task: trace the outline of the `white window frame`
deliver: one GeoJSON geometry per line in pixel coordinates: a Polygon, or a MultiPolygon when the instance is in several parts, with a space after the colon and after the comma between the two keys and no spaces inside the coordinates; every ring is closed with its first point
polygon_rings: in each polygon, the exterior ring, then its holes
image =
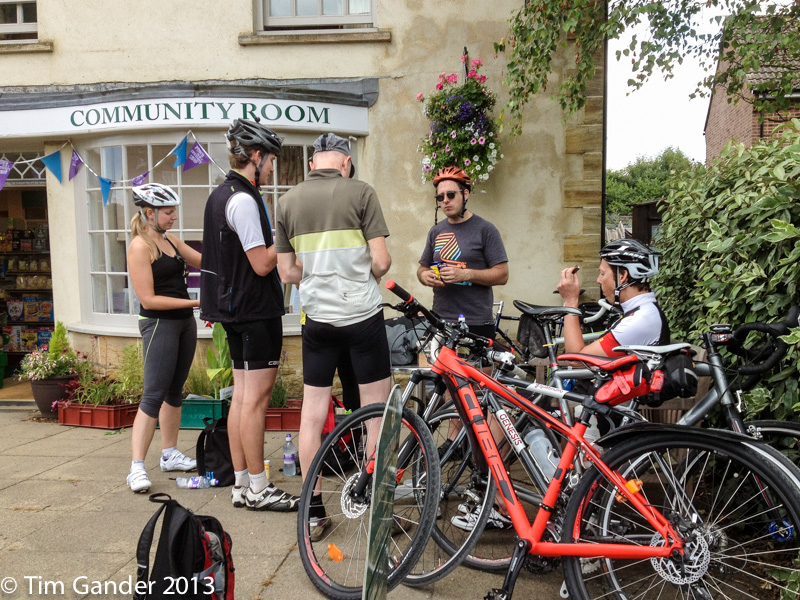
{"type": "MultiPolygon", "coordinates": [[[[100,189],[98,178],[83,168],[76,179],[77,224],[79,232],[78,256],[90,257],[91,253],[90,234],[117,234],[125,237],[125,249],[126,255],[131,239],[129,223],[136,209],[132,201],[124,203],[123,229],[107,229],[107,212],[103,214],[103,229],[89,229],[90,198],[88,192],[96,192],[100,189]]],[[[79,265],[79,277],[81,320],[84,325],[100,326],[109,331],[137,328],[138,315],[127,313],[95,312],[93,297],[93,277],[129,277],[127,271],[104,271],[92,270],[91,260],[80,260],[79,265]]],[[[173,144],[186,131],[136,134],[109,137],[88,141],[79,147],[79,152],[115,147],[122,147],[123,179],[128,180],[140,173],[128,173],[126,153],[129,146],[148,146],[148,167],[164,157],[153,156],[152,147],[173,144]]],[[[303,146],[303,179],[308,176],[311,147],[317,134],[291,133],[284,136],[284,146],[303,146]]],[[[223,131],[202,131],[194,133],[207,151],[209,143],[218,143],[223,137],[223,131]]],[[[264,198],[271,200],[272,204],[293,186],[262,186],[264,198]]],[[[283,317],[284,333],[299,333],[299,313],[288,313],[283,317]]],[[[202,234],[202,230],[183,228],[182,204],[179,208],[179,220],[172,232],[183,239],[185,233],[202,234]]],[[[126,198],[130,198],[131,181],[113,184],[111,190],[122,190],[126,198]]],[[[209,192],[217,186],[213,182],[219,171],[213,163],[209,163],[209,192]]],[[[135,306],[133,288],[128,286],[128,310],[133,310],[135,306]]],[[[182,171],[178,167],[178,188],[201,187],[197,185],[186,185],[182,183],[182,171]]],[[[106,269],[111,264],[108,247],[104,245],[106,269]]],[[[112,288],[107,284],[108,304],[112,305],[112,288]]],[[[217,163],[223,170],[230,167],[215,156],[217,163]]],[[[205,329],[204,324],[198,320],[198,327],[201,332],[205,329]]],[[[270,210],[270,219],[274,226],[274,216],[270,210]]],[[[172,163],[175,157],[170,156],[166,159],[172,163]]],[[[281,167],[276,162],[276,171],[281,167]]],[[[354,144],[353,153],[357,152],[354,144]]]]}
{"type": "MultiPolygon", "coordinates": [[[[0,24],[0,34],[32,34],[30,40],[36,41],[38,37],[38,22],[30,23],[23,22],[23,5],[28,4],[32,4],[36,5],[36,0],[0,0],[0,5],[16,5],[17,11],[17,22],[10,24],[0,24]]],[[[14,40],[0,40],[0,43],[17,43],[29,40],[23,39],[18,39],[14,40]]]]}
{"type": "Polygon", "coordinates": [[[296,0],[290,0],[292,16],[286,17],[271,17],[269,13],[270,0],[254,0],[256,4],[256,10],[262,14],[261,22],[265,30],[269,30],[286,27],[296,29],[302,29],[307,28],[317,32],[326,27],[342,30],[341,26],[355,25],[360,26],[377,27],[375,17],[377,0],[369,0],[369,12],[366,14],[348,15],[348,9],[351,0],[342,0],[344,7],[344,15],[322,15],[323,0],[317,0],[318,6],[318,12],[316,16],[296,16],[296,0]]]}

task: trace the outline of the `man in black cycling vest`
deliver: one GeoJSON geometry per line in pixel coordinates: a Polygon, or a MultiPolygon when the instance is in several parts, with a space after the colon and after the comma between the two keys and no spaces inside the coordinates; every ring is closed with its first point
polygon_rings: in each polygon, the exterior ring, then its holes
{"type": "MultiPolygon", "coordinates": [[[[621,356],[625,353],[615,352],[614,348],[621,345],[661,345],[670,343],[670,333],[667,321],[656,300],[655,295],[650,288],[649,282],[658,272],[659,253],[634,239],[621,239],[609,243],[600,252],[601,259],[597,281],[605,298],[610,302],[621,306],[624,316],[613,325],[597,340],[585,346],[578,316],[569,315],[564,318],[563,332],[565,341],[565,352],[589,354],[599,356],[621,356]]],[[[564,306],[577,308],[581,285],[576,269],[570,267],[562,271],[558,291],[564,300],[564,306]]]]}
{"type": "Polygon", "coordinates": [[[281,151],[282,141],[276,134],[256,121],[236,119],[226,133],[232,169],[221,184],[211,193],[205,208],[201,281],[201,319],[222,323],[227,335],[233,366],[234,391],[228,418],[228,430],[235,480],[232,495],[232,505],[254,510],[297,511],[298,498],[282,491],[269,482],[264,467],[264,416],[276,378],[282,347],[282,317],[284,313],[283,291],[277,272],[277,257],[273,243],[272,230],[258,186],[267,184],[274,168],[273,163],[281,151]]]}

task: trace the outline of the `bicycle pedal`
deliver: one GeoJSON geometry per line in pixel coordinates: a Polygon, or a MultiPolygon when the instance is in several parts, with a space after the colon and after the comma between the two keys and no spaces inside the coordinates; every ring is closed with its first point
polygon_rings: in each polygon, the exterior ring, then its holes
{"type": "Polygon", "coordinates": [[[508,596],[503,589],[496,588],[492,588],[487,594],[484,598],[484,600],[508,600],[508,596]]]}

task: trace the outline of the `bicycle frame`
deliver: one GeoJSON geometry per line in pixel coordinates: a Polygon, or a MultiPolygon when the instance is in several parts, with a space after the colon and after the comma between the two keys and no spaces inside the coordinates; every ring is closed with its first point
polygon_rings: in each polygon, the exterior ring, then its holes
{"type": "MultiPolygon", "coordinates": [[[[681,537],[661,513],[643,502],[638,493],[628,489],[626,480],[618,473],[607,466],[599,454],[583,437],[588,425],[580,420],[569,426],[458,357],[452,349],[442,346],[431,369],[443,377],[454,398],[459,398],[456,407],[464,423],[468,424],[486,463],[475,457],[478,464],[485,464],[497,483],[499,491],[518,536],[528,544],[528,553],[547,557],[570,556],[590,558],[637,559],[672,556],[676,552],[682,552],[683,544],[681,537]],[[643,546],[631,544],[559,543],[541,541],[547,524],[553,512],[565,478],[570,471],[578,453],[595,465],[617,490],[665,540],[671,540],[670,544],[659,547],[643,546]],[[473,381],[521,409],[557,432],[567,440],[554,475],[549,484],[533,522],[529,522],[507,473],[473,386],[473,381]]],[[[532,384],[535,390],[547,396],[584,402],[589,407],[592,401],[583,396],[541,384],[532,384]]],[[[522,442],[511,423],[502,424],[509,443],[518,447],[522,442]]],[[[530,465],[530,460],[525,452],[520,457],[530,465]]]]}

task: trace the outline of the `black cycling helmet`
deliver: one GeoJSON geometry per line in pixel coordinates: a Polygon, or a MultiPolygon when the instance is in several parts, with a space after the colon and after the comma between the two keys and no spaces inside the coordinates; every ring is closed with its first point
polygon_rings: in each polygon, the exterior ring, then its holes
{"type": "Polygon", "coordinates": [[[615,271],[615,302],[619,303],[619,292],[634,283],[647,283],[659,272],[659,259],[660,253],[635,239],[621,239],[610,242],[600,250],[600,258],[606,261],[611,266],[617,267],[615,271]],[[630,280],[624,285],[619,284],[619,267],[626,269],[630,280]]]}
{"type": "Polygon", "coordinates": [[[261,124],[257,116],[255,121],[236,119],[230,126],[226,135],[229,150],[233,153],[249,158],[248,149],[258,149],[262,151],[263,157],[260,164],[253,163],[256,167],[255,177],[256,187],[259,186],[260,173],[270,153],[280,156],[283,140],[270,129],[261,124]]]}
{"type": "Polygon", "coordinates": [[[228,143],[228,147],[232,153],[248,156],[245,148],[255,147],[279,156],[282,148],[282,138],[277,135],[270,129],[259,123],[261,122],[257,117],[255,121],[240,119],[236,119],[229,128],[226,137],[228,143]]]}
{"type": "Polygon", "coordinates": [[[168,186],[157,183],[149,183],[139,186],[133,186],[132,192],[134,204],[140,208],[139,214],[142,221],[146,223],[155,230],[165,236],[166,234],[165,230],[161,229],[158,224],[158,212],[159,208],[172,207],[180,205],[181,201],[179,196],[173,189],[168,186]],[[145,217],[143,210],[145,208],[153,208],[155,212],[155,225],[150,224],[145,217]]]}

